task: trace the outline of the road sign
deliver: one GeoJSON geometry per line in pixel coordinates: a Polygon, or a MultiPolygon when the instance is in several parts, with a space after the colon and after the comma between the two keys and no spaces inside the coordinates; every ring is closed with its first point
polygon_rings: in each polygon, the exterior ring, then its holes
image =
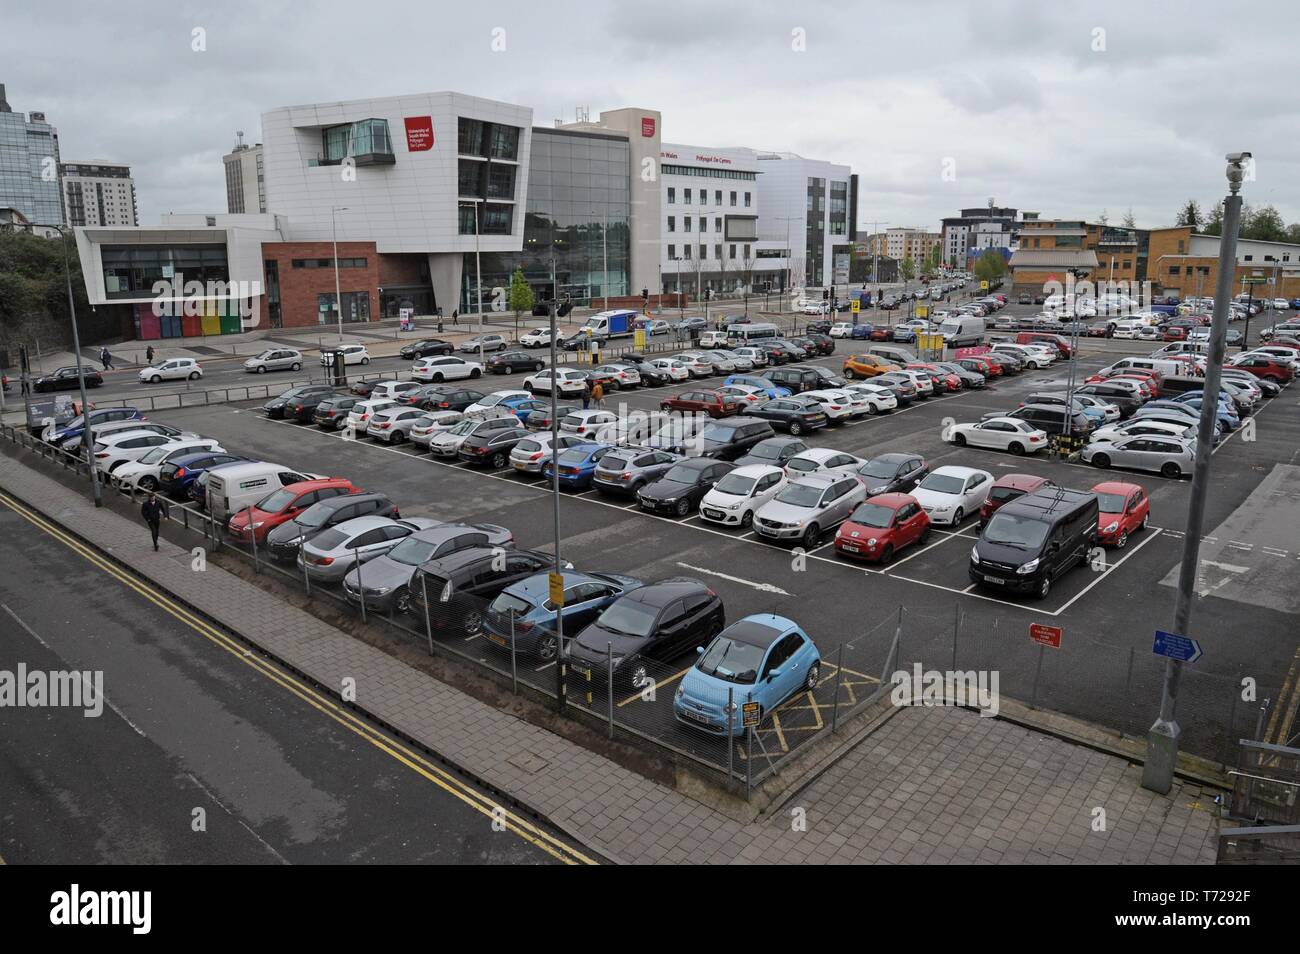
{"type": "Polygon", "coordinates": [[[917,318],[928,318],[929,312],[929,306],[923,305],[918,305],[915,309],[915,314],[917,318]]]}
{"type": "Polygon", "coordinates": [[[1031,624],[1029,628],[1030,638],[1037,643],[1056,649],[1060,649],[1063,633],[1062,628],[1040,624],[1031,624]]]}
{"type": "Polygon", "coordinates": [[[549,582],[549,598],[552,605],[558,608],[564,606],[564,584],[562,574],[552,572],[548,574],[549,582]]]}
{"type": "Polygon", "coordinates": [[[1203,652],[1198,641],[1186,636],[1157,631],[1155,634],[1152,653],[1187,662],[1194,662],[1203,656],[1203,652]]]}
{"type": "Polygon", "coordinates": [[[989,286],[988,281],[980,281],[980,290],[988,290],[989,286]]]}
{"type": "Polygon", "coordinates": [[[1252,285],[1264,284],[1268,283],[1269,279],[1263,276],[1259,276],[1257,277],[1246,277],[1242,279],[1243,284],[1252,285]]]}
{"type": "Polygon", "coordinates": [[[760,714],[761,708],[759,703],[755,702],[746,702],[742,704],[742,727],[746,728],[758,726],[760,721],[760,714]]]}
{"type": "Polygon", "coordinates": [[[860,313],[861,303],[860,299],[855,298],[851,300],[851,313],[856,314],[860,313]]]}

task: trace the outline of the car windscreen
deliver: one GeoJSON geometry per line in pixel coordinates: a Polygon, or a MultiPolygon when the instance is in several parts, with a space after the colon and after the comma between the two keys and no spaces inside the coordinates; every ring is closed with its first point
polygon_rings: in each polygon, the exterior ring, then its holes
{"type": "Polygon", "coordinates": [[[418,566],[432,558],[438,544],[434,542],[425,541],[411,537],[407,537],[387,554],[389,558],[404,565],[418,566]]]}
{"type": "Polygon", "coordinates": [[[447,432],[456,435],[467,435],[472,432],[477,421],[473,420],[468,420],[458,423],[447,432]]]}
{"type": "Polygon", "coordinates": [[[812,507],[817,505],[822,496],[824,488],[817,486],[811,486],[796,483],[788,485],[777,494],[774,501],[798,507],[812,507]]]}
{"type": "Polygon", "coordinates": [[[601,628],[616,634],[638,637],[648,636],[653,629],[656,617],[656,610],[641,603],[624,600],[616,602],[603,612],[597,622],[601,628]]]}
{"type": "Polygon", "coordinates": [[[799,458],[797,457],[790,460],[787,464],[788,470],[804,473],[815,471],[818,465],[815,461],[805,458],[799,458]]]}
{"type": "Polygon", "coordinates": [[[1126,496],[1122,494],[1106,493],[1096,493],[1099,505],[1099,510],[1104,513],[1123,513],[1126,505],[1126,496]]]}
{"type": "Polygon", "coordinates": [[[931,474],[922,481],[919,488],[945,494],[957,494],[962,491],[964,484],[963,478],[940,474],[931,474]]]}
{"type": "Polygon", "coordinates": [[[718,424],[708,424],[701,432],[700,437],[704,440],[714,441],[720,443],[727,443],[731,441],[736,432],[734,428],[718,424]]]}
{"type": "Polygon", "coordinates": [[[891,508],[867,502],[862,504],[853,512],[849,518],[851,522],[864,526],[883,529],[890,526],[895,511],[891,508]]]}
{"type": "Polygon", "coordinates": [[[1049,530],[1050,525],[1043,521],[998,511],[990,520],[983,533],[982,540],[987,543],[1010,546],[1018,549],[1035,550],[1041,546],[1049,530]]]}
{"type": "Polygon", "coordinates": [[[157,463],[172,450],[165,445],[161,445],[152,449],[140,458],[140,463],[148,464],[157,463]]]}
{"type": "Polygon", "coordinates": [[[718,493],[742,496],[748,496],[752,490],[757,479],[755,478],[734,473],[729,473],[722,478],[714,488],[718,493]]]}
{"type": "Polygon", "coordinates": [[[291,503],[298,496],[295,492],[282,488],[269,494],[257,502],[256,509],[269,513],[278,513],[291,503]]]}
{"type": "Polygon", "coordinates": [[[313,548],[320,551],[329,551],[339,546],[349,539],[349,533],[339,528],[332,528],[322,533],[312,541],[313,548]]]}
{"type": "MultiPolygon", "coordinates": [[[[520,597],[508,592],[503,592],[496,597],[488,607],[491,612],[504,615],[522,615],[530,612],[533,608],[532,604],[520,597]]],[[[396,552],[396,548],[388,555],[392,556],[396,552]]]]}
{"type": "Polygon", "coordinates": [[[1026,491],[1016,488],[1003,486],[1001,487],[995,486],[990,490],[989,499],[998,503],[1004,503],[1014,499],[1023,495],[1026,491]]]}
{"type": "Polygon", "coordinates": [[[871,460],[858,469],[858,473],[864,476],[879,479],[892,479],[897,475],[898,465],[893,462],[881,460],[871,460]]]}
{"type": "Polygon", "coordinates": [[[590,449],[578,448],[563,451],[558,458],[560,464],[580,464],[585,462],[591,452],[590,449]]]}
{"type": "Polygon", "coordinates": [[[761,648],[748,643],[733,640],[724,636],[719,636],[712,641],[697,664],[697,668],[703,673],[726,681],[740,683],[752,683],[756,681],[758,670],[761,665],[764,653],[761,648]]]}
{"type": "Polygon", "coordinates": [[[334,512],[336,508],[328,506],[323,502],[313,505],[294,519],[295,523],[307,528],[323,526],[334,512]]]}
{"type": "Polygon", "coordinates": [[[779,444],[760,443],[751,450],[750,455],[755,458],[766,460],[779,460],[783,447],[779,444]]]}

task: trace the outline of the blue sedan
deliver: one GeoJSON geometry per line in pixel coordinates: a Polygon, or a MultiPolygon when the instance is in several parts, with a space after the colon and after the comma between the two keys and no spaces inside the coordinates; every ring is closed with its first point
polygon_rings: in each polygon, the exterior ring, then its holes
{"type": "MultiPolygon", "coordinates": [[[[538,574],[510,586],[493,600],[484,616],[484,635],[495,646],[510,648],[512,633],[516,651],[534,654],[546,662],[555,659],[556,612],[549,600],[549,574],[538,574]]],[[[622,595],[644,584],[641,580],[621,575],[571,571],[563,573],[565,599],[561,614],[565,633],[576,634],[589,624],[607,607],[622,595]]]]}
{"type": "Polygon", "coordinates": [[[776,385],[769,379],[752,375],[734,374],[725,379],[724,386],[737,385],[744,385],[753,387],[764,391],[769,399],[787,397],[792,394],[789,389],[776,385]]]}
{"type": "MultiPolygon", "coordinates": [[[[559,471],[559,483],[563,488],[587,490],[591,488],[596,467],[605,454],[614,449],[613,445],[592,442],[574,445],[560,454],[558,459],[559,471]]],[[[543,476],[550,479],[554,473],[554,462],[548,461],[543,468],[543,476]]]]}
{"type": "Polygon", "coordinates": [[[687,672],[674,698],[674,713],[679,721],[711,733],[741,736],[745,733],[741,706],[748,701],[760,703],[760,720],[793,695],[816,689],[820,668],[820,654],[810,637],[792,620],[772,614],[747,616],[725,629],[700,651],[700,657],[687,672]],[[728,710],[729,692],[732,706],[728,710]]]}
{"type": "Polygon", "coordinates": [[[206,451],[186,455],[169,461],[160,470],[160,487],[163,493],[176,499],[184,499],[190,497],[190,489],[204,473],[222,466],[233,463],[248,462],[248,458],[231,454],[206,451]]]}

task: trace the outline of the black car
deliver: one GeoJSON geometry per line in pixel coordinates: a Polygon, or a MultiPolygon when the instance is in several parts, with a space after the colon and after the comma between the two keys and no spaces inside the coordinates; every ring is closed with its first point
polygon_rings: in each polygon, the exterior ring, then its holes
{"type": "Polygon", "coordinates": [[[1075,394],[1088,395],[1114,405],[1120,409],[1121,418],[1128,418],[1142,406],[1143,401],[1126,388],[1116,385],[1099,382],[1076,387],[1075,394]]]}
{"type": "Polygon", "coordinates": [[[492,373],[503,374],[511,374],[518,370],[540,371],[545,367],[545,363],[536,356],[523,351],[516,350],[500,351],[486,362],[487,369],[492,373]]]}
{"type": "Polygon", "coordinates": [[[700,449],[700,456],[721,460],[733,461],[746,454],[758,443],[774,436],[774,429],[769,421],[742,416],[713,421],[704,426],[698,437],[700,449]]]}
{"type": "Polygon", "coordinates": [[[555,556],[543,552],[475,546],[424,563],[412,574],[405,610],[422,625],[425,618],[424,592],[430,593],[428,619],[432,629],[458,629],[468,636],[478,635],[482,628],[483,618],[490,602],[511,585],[554,568],[555,556]],[[439,598],[444,593],[448,594],[446,601],[439,598]]]}
{"type": "Polygon", "coordinates": [[[808,322],[805,327],[807,332],[811,335],[827,335],[834,323],[828,319],[815,319],[808,322]]]}
{"type": "MultiPolygon", "coordinates": [[[[75,389],[79,387],[77,367],[64,367],[37,378],[33,381],[32,388],[37,392],[47,392],[59,390],[75,389]]],[[[98,387],[104,383],[100,372],[83,365],[81,377],[85,380],[85,386],[89,388],[98,387]]]]}
{"type": "Polygon", "coordinates": [[[472,465],[481,466],[490,466],[496,470],[508,466],[510,453],[519,442],[529,437],[531,432],[521,426],[505,429],[491,430],[478,434],[472,434],[462,442],[457,452],[458,458],[472,465]]]}
{"type": "Polygon", "coordinates": [[[295,517],[273,528],[266,536],[265,550],[277,561],[290,562],[296,559],[303,543],[328,529],[346,521],[363,516],[381,516],[398,519],[400,515],[397,506],[385,495],[373,493],[343,493],[311,505],[295,517]]]}
{"type": "Polygon", "coordinates": [[[450,410],[463,411],[471,405],[483,399],[486,395],[475,390],[452,384],[429,384],[403,397],[403,402],[424,410],[450,410]]]}
{"type": "Polygon", "coordinates": [[[787,361],[802,361],[809,357],[808,351],[802,347],[788,340],[782,339],[777,339],[772,343],[783,352],[787,357],[787,361]]]}
{"type": "Polygon", "coordinates": [[[733,464],[709,458],[689,458],[674,465],[660,478],[638,491],[637,498],[641,509],[655,513],[664,513],[684,517],[692,511],[703,497],[723,475],[733,469],[733,464]]]}
{"type": "Polygon", "coordinates": [[[833,354],[836,349],[836,341],[828,333],[822,332],[813,333],[810,328],[810,332],[805,337],[814,342],[819,348],[821,354],[828,355],[833,354]]]}
{"type": "Polygon", "coordinates": [[[995,352],[989,351],[981,354],[980,357],[994,362],[1002,366],[1004,374],[1017,374],[1024,369],[1024,360],[1015,356],[1000,352],[995,352]]]}
{"type": "Polygon", "coordinates": [[[351,394],[335,394],[324,398],[316,405],[312,417],[313,422],[323,429],[330,430],[341,430],[346,424],[348,415],[355,404],[364,399],[351,394]]]}
{"type": "Polygon", "coordinates": [[[323,400],[336,394],[332,386],[322,385],[306,385],[292,388],[269,401],[262,408],[269,418],[276,419],[292,418],[305,422],[309,421],[314,408],[323,400]]]}
{"type": "Polygon", "coordinates": [[[773,339],[763,339],[753,341],[750,346],[760,349],[764,353],[769,366],[784,364],[794,360],[791,353],[777,344],[773,339]]]}
{"type": "Polygon", "coordinates": [[[425,339],[406,345],[400,349],[399,356],[404,359],[412,360],[432,356],[452,354],[456,348],[452,343],[439,339],[425,339]]]}
{"type": "Polygon", "coordinates": [[[615,675],[621,683],[635,687],[646,685],[661,671],[660,667],[708,642],[725,627],[725,611],[721,600],[714,591],[702,582],[687,578],[673,578],[637,588],[616,599],[596,620],[581,631],[569,648],[568,667],[574,675],[604,686],[601,678],[612,661],[615,675]]]}
{"type": "Polygon", "coordinates": [[[810,368],[820,379],[820,383],[816,389],[835,388],[843,387],[848,383],[843,377],[835,374],[825,367],[815,365],[810,368]]]}
{"type": "Polygon", "coordinates": [[[819,389],[828,386],[824,381],[822,375],[817,372],[824,369],[809,367],[791,367],[785,368],[768,369],[763,375],[767,380],[796,394],[806,391],[819,389]]]}
{"type": "Polygon", "coordinates": [[[753,446],[746,455],[735,462],[737,467],[756,465],[774,466],[784,468],[789,459],[808,449],[808,445],[797,437],[774,436],[765,439],[753,446]]]}
{"type": "Polygon", "coordinates": [[[889,493],[910,493],[929,472],[929,467],[919,454],[901,453],[888,453],[869,459],[856,470],[856,476],[865,486],[868,496],[889,493]]]}
{"type": "MultiPolygon", "coordinates": [[[[542,407],[531,409],[523,418],[524,425],[528,431],[533,432],[551,429],[552,423],[549,401],[544,399],[540,402],[542,407]]],[[[561,402],[556,405],[556,418],[561,421],[569,414],[581,408],[577,405],[570,405],[561,402]]]]}
{"type": "Polygon", "coordinates": [[[747,416],[758,417],[768,421],[776,428],[787,431],[792,437],[817,428],[828,426],[829,418],[816,401],[795,395],[790,397],[773,399],[746,411],[747,416]]]}

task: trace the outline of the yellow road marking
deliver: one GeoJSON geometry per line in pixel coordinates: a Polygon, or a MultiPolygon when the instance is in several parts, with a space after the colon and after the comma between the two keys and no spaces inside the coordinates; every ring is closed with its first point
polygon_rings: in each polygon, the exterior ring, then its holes
{"type": "Polygon", "coordinates": [[[1278,698],[1278,702],[1270,716],[1265,738],[1281,745],[1285,745],[1288,738],[1287,734],[1294,723],[1297,712],[1300,707],[1300,647],[1298,647],[1278,698]],[[1281,715],[1285,708],[1285,716],[1281,715]]]}
{"type": "MultiPolygon", "coordinates": [[[[668,686],[685,675],[691,667],[687,667],[674,675],[662,681],[655,682],[652,687],[657,691],[662,687],[668,686]]],[[[617,704],[619,708],[626,706],[641,699],[641,694],[644,689],[634,693],[617,704]]]]}
{"type": "Polygon", "coordinates": [[[568,864],[593,864],[597,862],[519,816],[494,803],[417,752],[388,738],[349,710],[297,679],[281,672],[268,661],[247,652],[246,648],[166,597],[157,594],[74,538],[4,493],[0,493],[0,502],[27,521],[55,538],[141,596],[314,708],[364,739],[386,754],[489,818],[502,817],[517,835],[558,860],[568,864]]]}

